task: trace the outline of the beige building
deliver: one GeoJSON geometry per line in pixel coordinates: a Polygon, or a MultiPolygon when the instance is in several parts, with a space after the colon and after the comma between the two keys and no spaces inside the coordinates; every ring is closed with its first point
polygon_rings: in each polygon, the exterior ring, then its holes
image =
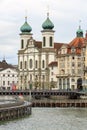
{"type": "MultiPolygon", "coordinates": [[[[79,28],[76,33],[76,38],[75,38],[68,44],[62,45],[62,46],[58,51],[58,73],[57,77],[58,81],[58,88],[61,89],[71,89],[73,90],[78,88],[81,89],[84,84],[84,65],[86,64],[87,67],[87,60],[85,60],[87,55],[87,50],[86,53],[86,57],[84,52],[84,50],[83,52],[85,43],[87,37],[84,38],[83,36],[83,32],[80,26],[79,27],[79,28]]],[[[86,77],[86,74],[85,75],[86,77]]]]}

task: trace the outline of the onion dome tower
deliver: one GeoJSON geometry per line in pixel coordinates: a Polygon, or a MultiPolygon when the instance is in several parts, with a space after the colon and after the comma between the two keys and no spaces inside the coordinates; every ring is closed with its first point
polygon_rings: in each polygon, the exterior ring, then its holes
{"type": "Polygon", "coordinates": [[[31,34],[32,29],[30,25],[29,25],[27,21],[27,17],[25,17],[25,21],[23,25],[22,25],[20,29],[21,33],[20,32],[21,44],[21,48],[22,50],[25,49],[28,42],[32,36],[32,32],[31,34]]]}
{"type": "Polygon", "coordinates": [[[76,33],[77,35],[77,37],[83,37],[83,29],[82,31],[81,26],[79,26],[79,28],[76,33]]]}
{"type": "Polygon", "coordinates": [[[54,25],[49,18],[49,13],[47,13],[47,18],[43,24],[42,23],[42,28],[45,29],[47,29],[52,30],[54,27],[54,25]]]}
{"type": "Polygon", "coordinates": [[[20,31],[23,33],[30,33],[32,30],[31,26],[27,23],[27,17],[25,17],[25,23],[21,26],[20,31]]]}
{"type": "Polygon", "coordinates": [[[42,33],[42,40],[43,38],[42,43],[42,47],[45,48],[54,48],[54,31],[55,33],[54,29],[53,31],[54,25],[49,18],[49,11],[47,14],[47,18],[42,25],[43,30],[41,31],[42,33]]]}

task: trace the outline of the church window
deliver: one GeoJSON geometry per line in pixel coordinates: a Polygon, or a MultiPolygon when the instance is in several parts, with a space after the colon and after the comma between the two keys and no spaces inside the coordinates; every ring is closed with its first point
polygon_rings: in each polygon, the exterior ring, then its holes
{"type": "Polygon", "coordinates": [[[46,44],[46,39],[47,38],[43,37],[43,45],[45,48],[46,44]]]}
{"type": "Polygon", "coordinates": [[[32,59],[30,59],[30,68],[32,68],[32,59]]]}
{"type": "Polygon", "coordinates": [[[45,61],[43,59],[42,64],[42,68],[45,68],[45,61]]]}
{"type": "Polygon", "coordinates": [[[50,37],[50,47],[52,47],[52,43],[53,41],[52,37],[50,37]]]}
{"type": "Polygon", "coordinates": [[[24,47],[24,40],[22,38],[21,43],[21,49],[25,48],[24,47]]]}
{"type": "Polygon", "coordinates": [[[22,69],[22,60],[20,63],[20,69],[22,69]]]}
{"type": "Polygon", "coordinates": [[[36,60],[35,64],[35,68],[39,67],[38,66],[38,61],[36,60]]]}
{"type": "Polygon", "coordinates": [[[5,81],[3,81],[3,85],[5,85],[5,81]]]}
{"type": "Polygon", "coordinates": [[[32,81],[32,74],[30,74],[30,81],[32,81]]]}
{"type": "Polygon", "coordinates": [[[25,70],[27,67],[27,62],[25,60],[25,70]]]}

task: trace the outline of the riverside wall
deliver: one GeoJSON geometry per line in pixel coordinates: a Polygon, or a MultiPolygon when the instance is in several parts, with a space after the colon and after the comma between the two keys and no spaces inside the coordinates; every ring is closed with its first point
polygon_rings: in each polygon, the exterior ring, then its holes
{"type": "Polygon", "coordinates": [[[11,120],[16,119],[27,116],[31,114],[31,105],[32,107],[31,103],[22,101],[18,101],[18,102],[12,104],[12,103],[0,105],[0,121],[7,121],[11,120]]]}
{"type": "Polygon", "coordinates": [[[87,108],[87,99],[75,99],[77,100],[70,99],[72,100],[68,99],[62,99],[58,100],[33,100],[32,103],[32,107],[83,107],[87,108]]]}

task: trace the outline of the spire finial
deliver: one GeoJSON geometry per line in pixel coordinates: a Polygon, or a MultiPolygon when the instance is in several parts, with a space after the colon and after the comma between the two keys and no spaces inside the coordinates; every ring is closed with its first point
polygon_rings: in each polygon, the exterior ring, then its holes
{"type": "Polygon", "coordinates": [[[27,22],[27,8],[25,11],[25,22],[27,22]]]}
{"type": "Polygon", "coordinates": [[[81,20],[79,20],[79,29],[81,29],[81,20]]]}
{"type": "Polygon", "coordinates": [[[49,5],[47,5],[47,17],[49,17],[49,5]]]}

